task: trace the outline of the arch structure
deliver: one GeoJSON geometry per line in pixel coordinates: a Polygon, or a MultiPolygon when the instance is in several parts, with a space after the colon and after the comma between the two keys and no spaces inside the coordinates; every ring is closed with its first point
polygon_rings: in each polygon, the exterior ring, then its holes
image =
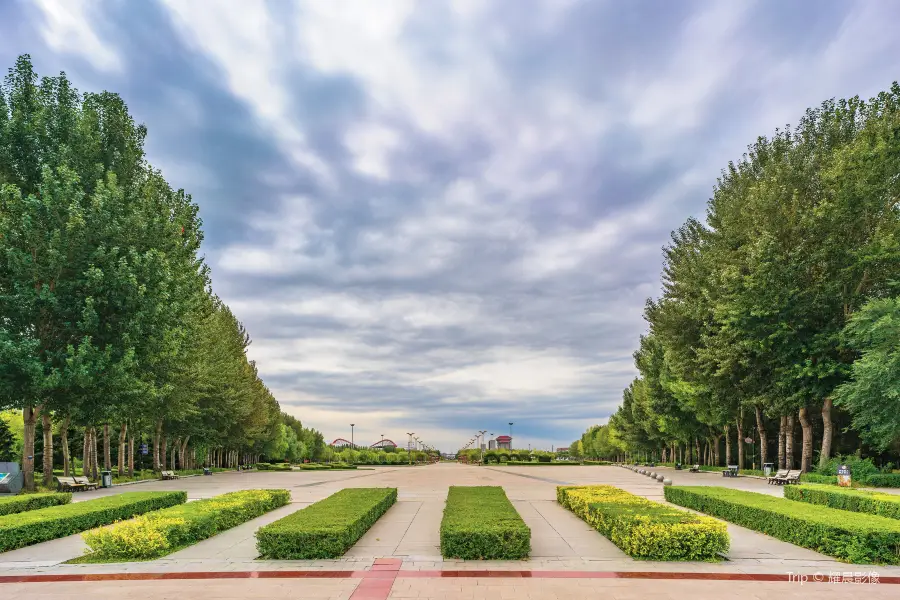
{"type": "Polygon", "coordinates": [[[352,445],[350,441],[343,438],[338,438],[331,442],[330,446],[335,447],[351,447],[352,445]]]}
{"type": "Polygon", "coordinates": [[[379,441],[372,444],[369,448],[378,449],[382,449],[388,447],[397,447],[396,443],[389,439],[385,438],[385,439],[379,441]]]}

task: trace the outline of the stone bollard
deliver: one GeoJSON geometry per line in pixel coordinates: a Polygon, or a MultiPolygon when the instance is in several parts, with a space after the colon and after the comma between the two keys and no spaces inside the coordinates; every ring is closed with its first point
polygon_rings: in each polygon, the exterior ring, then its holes
{"type": "Polygon", "coordinates": [[[672,481],[670,479],[664,478],[663,481],[663,485],[666,486],[670,486],[672,485],[672,481]]]}
{"type": "Polygon", "coordinates": [[[655,472],[651,472],[649,475],[650,477],[655,479],[656,478],[656,474],[655,472]]]}
{"type": "Polygon", "coordinates": [[[665,481],[664,480],[664,476],[661,474],[657,474],[657,475],[656,479],[661,482],[665,481]]]}

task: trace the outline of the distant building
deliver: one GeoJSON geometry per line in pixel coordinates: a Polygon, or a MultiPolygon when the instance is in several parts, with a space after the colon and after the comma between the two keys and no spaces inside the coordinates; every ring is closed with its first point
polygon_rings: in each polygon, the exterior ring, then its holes
{"type": "Polygon", "coordinates": [[[508,450],[512,448],[512,436],[502,435],[496,438],[497,449],[506,449],[508,450]]]}
{"type": "Polygon", "coordinates": [[[559,447],[556,449],[556,453],[559,454],[567,454],[569,449],[567,448],[569,447],[559,447]]]}
{"type": "Polygon", "coordinates": [[[493,450],[497,449],[497,442],[495,439],[491,439],[488,443],[488,448],[489,450],[493,450]]]}

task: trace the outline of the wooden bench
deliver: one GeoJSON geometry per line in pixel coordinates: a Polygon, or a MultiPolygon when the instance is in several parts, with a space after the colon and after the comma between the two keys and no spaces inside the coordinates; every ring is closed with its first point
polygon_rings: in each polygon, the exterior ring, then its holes
{"type": "Polygon", "coordinates": [[[783,480],[786,478],[790,471],[786,469],[778,470],[775,475],[773,475],[767,478],[767,483],[771,485],[777,484],[779,480],[783,480]]]}
{"type": "Polygon", "coordinates": [[[790,470],[782,477],[774,476],[772,483],[779,485],[787,485],[799,483],[800,471],[794,471],[790,470]]]}
{"type": "Polygon", "coordinates": [[[161,476],[163,480],[173,480],[178,479],[178,475],[175,472],[171,471],[161,471],[161,476]]]}
{"type": "Polygon", "coordinates": [[[77,482],[74,477],[58,477],[56,478],[58,485],[57,491],[62,492],[67,492],[71,491],[73,492],[80,491],[87,489],[85,485],[77,482]]]}
{"type": "Polygon", "coordinates": [[[723,477],[738,477],[738,465],[727,465],[727,468],[724,470],[722,472],[723,477]]]}
{"type": "Polygon", "coordinates": [[[694,464],[696,465],[691,466],[689,470],[689,472],[694,473],[700,472],[700,465],[698,464],[694,464]]]}
{"type": "Polygon", "coordinates": [[[98,484],[90,481],[87,477],[81,476],[82,477],[76,476],[74,478],[77,483],[83,485],[85,489],[89,490],[93,490],[97,488],[98,484]]]}

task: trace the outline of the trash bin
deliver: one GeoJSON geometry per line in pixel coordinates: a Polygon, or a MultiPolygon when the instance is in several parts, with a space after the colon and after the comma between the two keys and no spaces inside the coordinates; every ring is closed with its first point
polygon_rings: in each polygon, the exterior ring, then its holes
{"type": "Polygon", "coordinates": [[[769,477],[770,477],[774,470],[774,464],[772,463],[764,463],[763,468],[764,476],[768,478],[769,477]]]}
{"type": "Polygon", "coordinates": [[[204,468],[203,470],[203,474],[206,476],[211,476],[212,474],[211,469],[209,468],[204,468]]]}
{"type": "Polygon", "coordinates": [[[112,488],[112,475],[111,471],[101,471],[101,487],[106,488],[112,488]]]}

